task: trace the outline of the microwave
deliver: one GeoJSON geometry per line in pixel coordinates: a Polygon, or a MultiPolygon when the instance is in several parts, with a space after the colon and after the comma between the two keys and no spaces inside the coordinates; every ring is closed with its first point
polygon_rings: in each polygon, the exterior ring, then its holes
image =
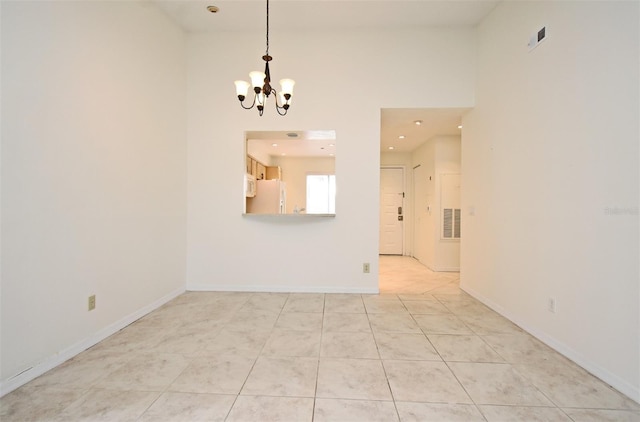
{"type": "Polygon", "coordinates": [[[245,196],[248,197],[255,197],[256,193],[256,177],[250,174],[245,174],[244,181],[244,186],[245,196]]]}

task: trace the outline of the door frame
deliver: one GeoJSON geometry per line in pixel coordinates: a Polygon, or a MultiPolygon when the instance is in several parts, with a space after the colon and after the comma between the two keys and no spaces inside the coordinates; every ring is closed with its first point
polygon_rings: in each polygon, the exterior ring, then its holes
{"type": "MultiPolygon", "coordinates": [[[[380,175],[383,169],[402,169],[402,188],[404,193],[403,204],[403,214],[402,237],[402,251],[401,256],[406,256],[407,252],[407,236],[408,232],[407,228],[410,221],[412,221],[412,210],[408,215],[407,212],[408,210],[407,203],[409,203],[409,194],[407,191],[407,183],[406,176],[407,178],[406,165],[380,165],[380,175]]],[[[380,230],[381,219],[379,217],[378,230],[380,230]]],[[[381,187],[379,187],[379,194],[381,190],[381,187]]],[[[379,203],[379,208],[381,207],[381,203],[379,203]]]]}
{"type": "Polygon", "coordinates": [[[416,190],[416,177],[417,169],[423,167],[421,163],[419,163],[412,168],[411,175],[411,181],[412,183],[411,188],[412,206],[412,210],[413,222],[411,230],[412,250],[412,257],[413,257],[424,265],[424,263],[417,254],[418,250],[416,239],[418,237],[417,234],[419,218],[420,214],[417,212],[416,208],[418,204],[417,201],[418,196],[416,190]]]}

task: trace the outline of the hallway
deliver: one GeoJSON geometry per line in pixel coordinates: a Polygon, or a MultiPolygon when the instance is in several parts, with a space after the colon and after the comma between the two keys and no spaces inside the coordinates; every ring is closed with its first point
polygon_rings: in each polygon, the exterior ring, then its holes
{"type": "Polygon", "coordinates": [[[380,294],[423,294],[430,293],[453,294],[458,294],[462,293],[458,287],[459,281],[459,272],[435,272],[430,270],[414,258],[405,256],[381,255],[379,274],[380,278],[379,283],[380,294]]]}

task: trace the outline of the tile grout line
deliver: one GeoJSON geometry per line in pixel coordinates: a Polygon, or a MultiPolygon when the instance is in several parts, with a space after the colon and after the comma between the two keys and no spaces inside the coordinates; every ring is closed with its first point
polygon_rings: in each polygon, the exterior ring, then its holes
{"type": "MultiPolygon", "coordinates": [[[[289,293],[278,314],[270,331],[269,335],[262,346],[257,354],[255,359],[244,380],[236,395],[234,401],[230,407],[224,420],[227,421],[239,398],[243,389],[257,362],[265,348],[267,343],[275,328],[277,321],[281,314],[284,307],[290,296],[290,293],[289,293]]],[[[256,293],[253,293],[243,304],[243,305],[249,302],[252,297],[255,297],[256,293]]]]}
{"type": "Polygon", "coordinates": [[[486,421],[488,420],[487,419],[485,415],[481,410],[479,406],[465,387],[459,379],[458,377],[449,365],[449,362],[443,360],[444,364],[448,367],[447,368],[454,377],[460,386],[465,392],[469,398],[472,402],[476,409],[485,420],[486,421]]]}
{"type": "MultiPolygon", "coordinates": [[[[458,378],[440,352],[431,341],[426,333],[425,334],[421,327],[421,331],[423,335],[440,358],[441,360],[446,366],[450,373],[451,373],[472,403],[475,408],[482,417],[487,420],[485,416],[481,411],[477,403],[470,394],[458,378]]],[[[435,295],[434,298],[453,314],[448,307],[438,299],[435,295]]],[[[413,313],[410,313],[411,317],[414,321],[418,327],[420,327],[416,320],[413,313]]]]}
{"type": "Polygon", "coordinates": [[[315,418],[317,399],[318,384],[320,367],[320,361],[322,349],[322,343],[324,332],[324,325],[326,302],[326,294],[323,294],[323,300],[322,315],[320,329],[320,339],[318,352],[316,372],[314,392],[312,409],[311,422],[314,422],[315,418]]]}
{"type": "MultiPolygon", "coordinates": [[[[471,330],[474,336],[480,338],[481,341],[495,353],[504,360],[503,364],[508,364],[511,368],[513,370],[524,378],[528,380],[533,387],[552,403],[553,403],[556,408],[559,408],[553,400],[552,400],[545,394],[526,377],[519,373],[513,365],[503,356],[487,343],[483,336],[471,327],[468,326],[463,320],[458,317],[457,313],[452,310],[442,301],[436,297],[436,299],[452,313],[457,318],[468,328],[471,330]]],[[[462,387],[473,402],[476,407],[486,420],[486,417],[478,405],[468,392],[464,386],[460,381],[455,373],[449,365],[449,362],[445,361],[445,363],[458,382],[462,387]]],[[[518,405],[505,405],[503,406],[518,407],[518,405]]],[[[487,363],[495,363],[493,362],[484,362],[487,363]]]]}
{"type": "MultiPolygon", "coordinates": [[[[369,314],[367,312],[367,318],[369,322],[372,333],[380,361],[390,393],[391,397],[398,420],[399,421],[401,420],[396,400],[387,372],[380,350],[378,346],[378,342],[373,332],[373,327],[371,326],[371,322],[369,318],[369,314]]],[[[399,298],[396,294],[396,296],[399,301],[399,298]]],[[[366,312],[366,306],[365,309],[366,312]]]]}

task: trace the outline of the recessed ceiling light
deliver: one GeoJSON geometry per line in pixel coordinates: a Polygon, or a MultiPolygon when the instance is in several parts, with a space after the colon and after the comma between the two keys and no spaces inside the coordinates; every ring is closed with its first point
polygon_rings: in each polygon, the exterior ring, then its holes
{"type": "Polygon", "coordinates": [[[286,153],[281,153],[282,156],[286,156],[286,153]]]}
{"type": "Polygon", "coordinates": [[[405,139],[405,135],[401,135],[397,138],[401,139],[405,139]]]}
{"type": "Polygon", "coordinates": [[[277,143],[273,143],[272,146],[272,147],[276,147],[279,145],[277,143]]]}
{"type": "Polygon", "coordinates": [[[393,146],[389,146],[388,149],[390,150],[394,150],[394,147],[393,146]]]}
{"type": "Polygon", "coordinates": [[[415,125],[421,126],[420,125],[422,124],[422,120],[416,120],[415,122],[414,120],[415,125]]]}
{"type": "Polygon", "coordinates": [[[462,129],[463,126],[462,125],[458,125],[458,129],[462,129]]]}
{"type": "Polygon", "coordinates": [[[330,146],[328,147],[333,147],[336,145],[332,143],[328,145],[330,146]]]}
{"type": "Polygon", "coordinates": [[[333,153],[329,153],[329,156],[334,156],[334,154],[333,153]]]}
{"type": "Polygon", "coordinates": [[[212,13],[216,13],[220,10],[219,9],[217,6],[209,5],[211,6],[207,6],[207,10],[212,13]]]}

